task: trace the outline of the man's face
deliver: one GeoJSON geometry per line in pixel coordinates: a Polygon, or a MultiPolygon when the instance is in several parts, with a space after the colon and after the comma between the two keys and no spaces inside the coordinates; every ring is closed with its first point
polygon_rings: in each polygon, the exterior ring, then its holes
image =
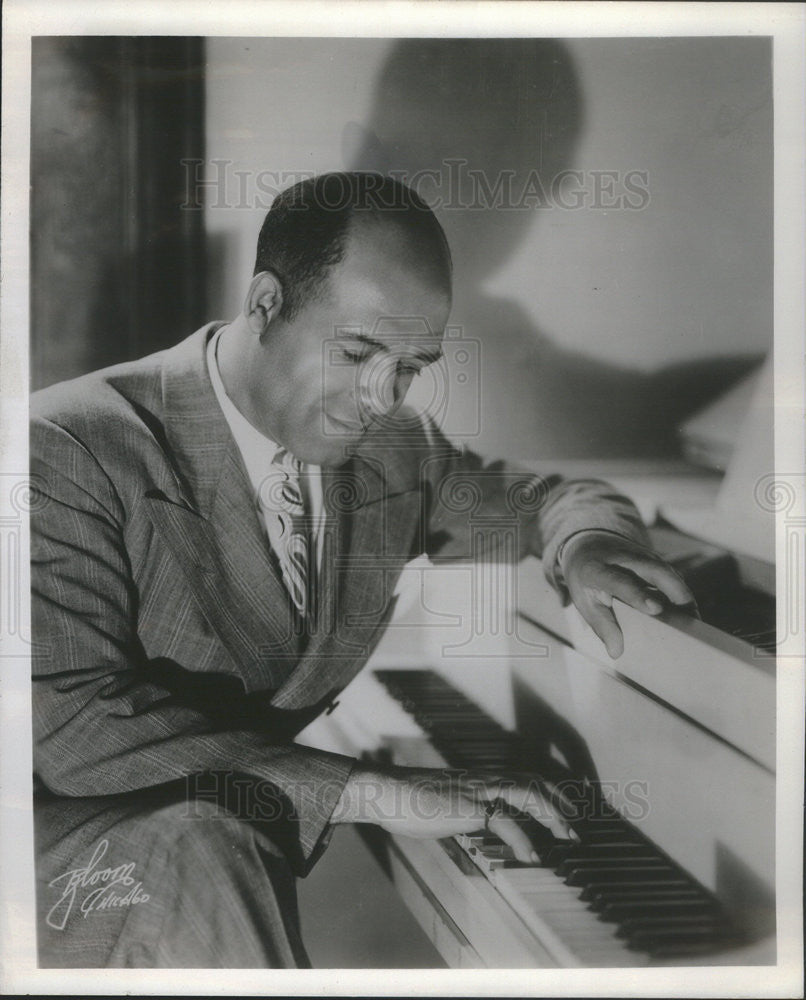
{"type": "Polygon", "coordinates": [[[265,431],[303,462],[335,467],[348,459],[368,430],[382,425],[401,405],[412,382],[423,369],[441,358],[441,341],[450,310],[450,291],[408,257],[385,252],[382,240],[372,237],[350,242],[344,260],[333,268],[323,295],[307,303],[290,322],[279,319],[272,324],[261,345],[259,369],[250,373],[251,394],[265,431]]]}

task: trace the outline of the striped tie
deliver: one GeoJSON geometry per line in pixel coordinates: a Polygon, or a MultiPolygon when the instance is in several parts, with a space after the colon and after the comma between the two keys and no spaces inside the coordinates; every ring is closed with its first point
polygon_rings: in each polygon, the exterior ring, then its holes
{"type": "Polygon", "coordinates": [[[309,534],[305,516],[304,504],[299,484],[301,463],[284,449],[279,449],[274,458],[274,463],[282,473],[272,493],[277,504],[282,530],[282,546],[279,555],[282,575],[293,602],[303,620],[309,609],[308,591],[309,585],[309,534]]]}

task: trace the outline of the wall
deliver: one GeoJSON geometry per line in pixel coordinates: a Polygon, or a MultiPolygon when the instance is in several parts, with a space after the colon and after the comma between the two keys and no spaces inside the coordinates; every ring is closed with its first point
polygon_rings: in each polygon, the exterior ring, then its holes
{"type": "Polygon", "coordinates": [[[351,167],[400,171],[410,179],[427,168],[437,174],[419,176],[421,194],[442,204],[438,212],[451,241],[455,260],[454,322],[477,358],[482,396],[476,396],[475,378],[460,391],[455,366],[448,373],[450,431],[483,451],[525,458],[665,454],[675,450],[677,425],[769,351],[772,336],[771,147],[770,44],[760,38],[513,40],[248,39],[208,39],[207,162],[196,177],[217,183],[204,191],[210,252],[210,314],[227,317],[239,309],[251,271],[255,238],[272,190],[293,180],[293,174],[351,167]]]}

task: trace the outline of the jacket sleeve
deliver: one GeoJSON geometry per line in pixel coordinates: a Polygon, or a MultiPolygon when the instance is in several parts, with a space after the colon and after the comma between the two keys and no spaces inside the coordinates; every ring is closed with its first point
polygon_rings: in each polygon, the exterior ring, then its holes
{"type": "Polygon", "coordinates": [[[295,848],[307,864],[319,842],[354,763],[353,759],[270,739],[272,735],[249,726],[233,729],[216,722],[214,716],[185,704],[159,683],[159,672],[148,662],[136,631],[137,596],[123,534],[124,509],[113,485],[93,456],[76,438],[48,421],[36,420],[32,428],[31,584],[32,588],[34,766],[40,778],[53,793],[68,796],[91,796],[127,792],[210,771],[248,776],[272,791],[296,826],[295,848]]]}
{"type": "Polygon", "coordinates": [[[635,505],[604,482],[596,479],[564,480],[560,475],[545,475],[502,461],[486,461],[472,451],[455,447],[431,427],[429,458],[421,463],[421,487],[427,502],[425,550],[434,560],[493,558],[515,561],[531,554],[541,559],[546,577],[567,603],[568,597],[559,568],[559,552],[572,535],[591,530],[611,532],[648,547],[648,534],[635,505]]]}

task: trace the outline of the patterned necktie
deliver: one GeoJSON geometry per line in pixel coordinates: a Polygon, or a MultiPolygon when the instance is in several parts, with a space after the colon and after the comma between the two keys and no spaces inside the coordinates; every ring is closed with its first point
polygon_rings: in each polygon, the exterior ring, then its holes
{"type": "Polygon", "coordinates": [[[293,602],[303,620],[310,610],[309,590],[310,586],[309,571],[309,533],[300,486],[301,463],[284,449],[279,449],[273,461],[278,470],[278,477],[271,492],[281,524],[281,550],[278,554],[284,580],[293,602]]]}

